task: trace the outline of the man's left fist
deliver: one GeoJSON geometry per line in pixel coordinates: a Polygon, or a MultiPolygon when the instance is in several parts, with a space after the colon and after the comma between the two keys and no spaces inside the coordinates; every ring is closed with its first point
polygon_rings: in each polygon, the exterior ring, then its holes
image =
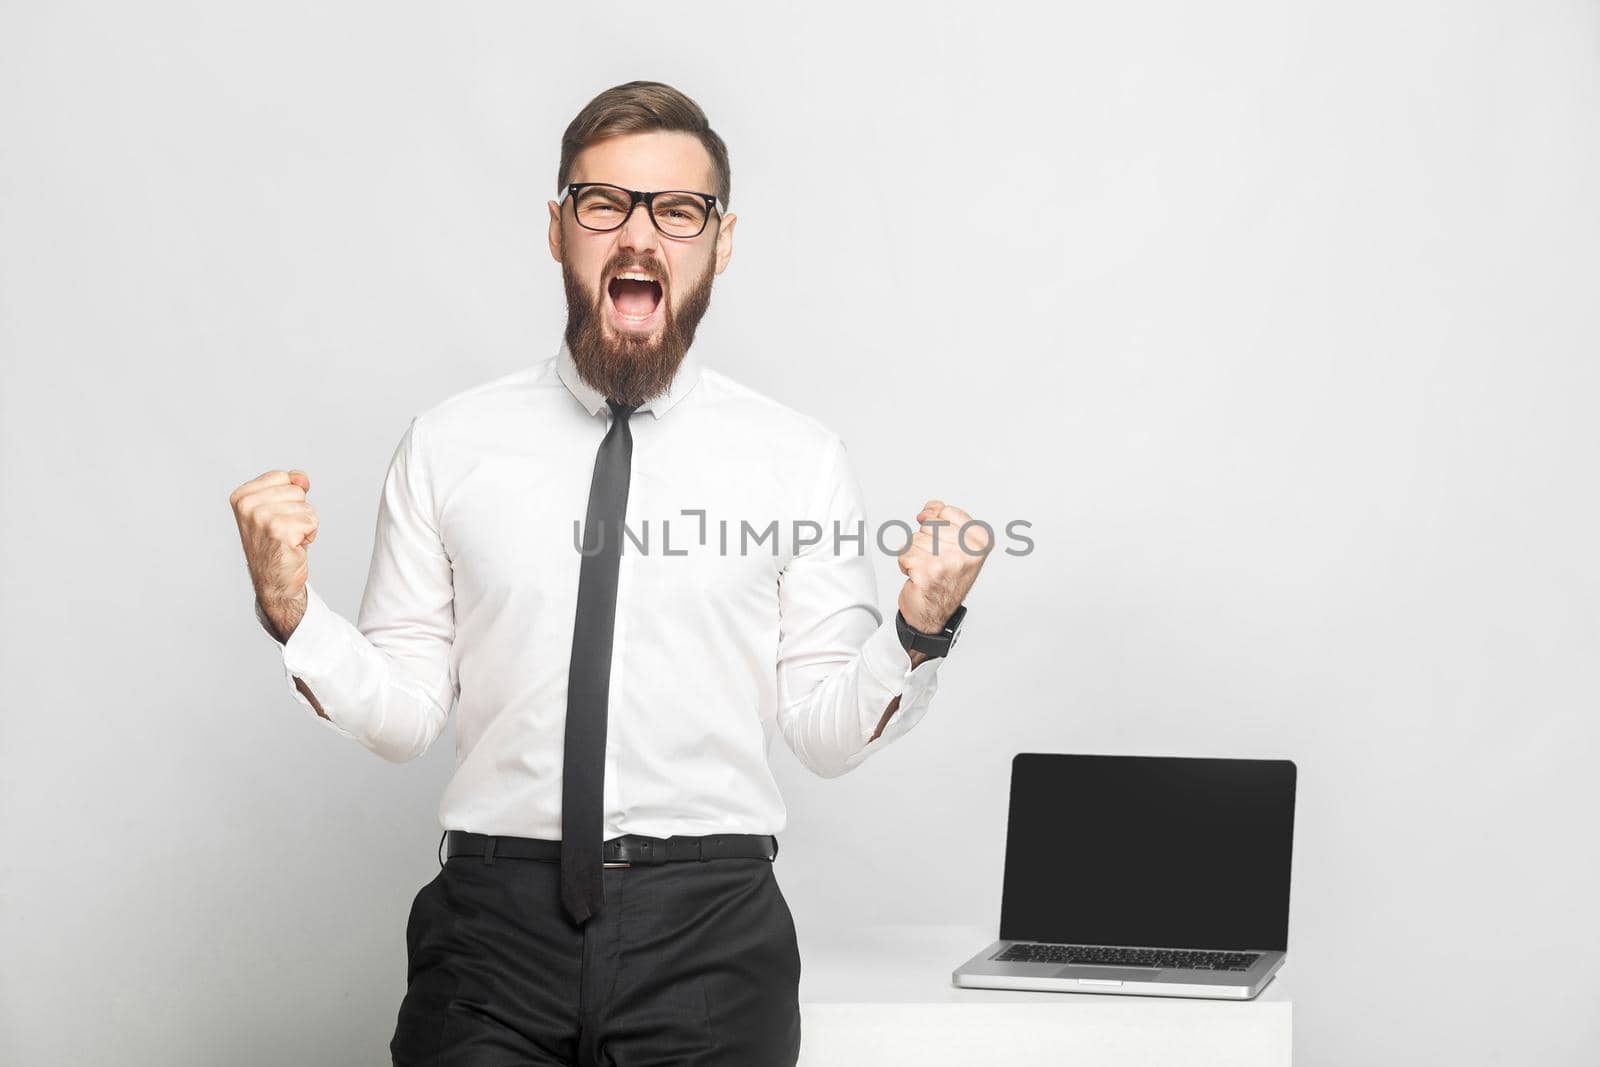
{"type": "Polygon", "coordinates": [[[920,526],[907,548],[898,558],[899,568],[909,578],[900,591],[898,602],[900,612],[912,628],[925,633],[938,633],[965,599],[992,545],[992,534],[986,524],[976,522],[963,510],[935,499],[928,501],[917,517],[920,526]]]}

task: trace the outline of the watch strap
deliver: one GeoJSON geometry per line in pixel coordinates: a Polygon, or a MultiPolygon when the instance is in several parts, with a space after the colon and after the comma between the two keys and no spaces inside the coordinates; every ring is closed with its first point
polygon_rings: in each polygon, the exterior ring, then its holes
{"type": "Polygon", "coordinates": [[[897,608],[896,615],[896,630],[903,647],[909,652],[920,652],[930,658],[942,657],[948,653],[953,646],[967,609],[964,604],[957,608],[938,633],[928,633],[912,628],[897,608]]]}

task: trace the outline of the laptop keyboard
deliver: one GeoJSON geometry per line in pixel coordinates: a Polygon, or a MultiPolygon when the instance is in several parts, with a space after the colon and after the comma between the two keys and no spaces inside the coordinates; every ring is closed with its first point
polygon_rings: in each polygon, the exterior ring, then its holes
{"type": "Polygon", "coordinates": [[[1257,953],[1170,949],[1143,949],[1119,947],[1073,945],[1046,943],[1016,943],[992,958],[996,961],[1062,964],[1148,967],[1239,972],[1248,970],[1261,956],[1257,953]]]}

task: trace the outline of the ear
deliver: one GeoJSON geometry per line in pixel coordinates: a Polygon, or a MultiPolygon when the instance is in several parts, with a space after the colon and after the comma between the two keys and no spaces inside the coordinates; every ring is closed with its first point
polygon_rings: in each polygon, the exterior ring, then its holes
{"type": "Polygon", "coordinates": [[[723,217],[720,224],[716,241],[715,260],[715,273],[720,274],[725,270],[731,257],[733,249],[732,243],[734,228],[738,218],[735,214],[729,213],[723,217]]]}
{"type": "Polygon", "coordinates": [[[557,201],[548,201],[550,220],[548,238],[549,246],[552,257],[558,262],[562,260],[561,206],[557,201]]]}

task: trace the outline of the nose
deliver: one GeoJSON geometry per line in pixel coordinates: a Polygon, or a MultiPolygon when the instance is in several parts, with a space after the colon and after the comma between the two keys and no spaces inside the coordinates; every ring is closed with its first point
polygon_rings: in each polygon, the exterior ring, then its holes
{"type": "Polygon", "coordinates": [[[622,248],[635,252],[656,252],[660,246],[659,235],[646,205],[642,202],[635,205],[624,224],[619,231],[619,243],[622,248]]]}

